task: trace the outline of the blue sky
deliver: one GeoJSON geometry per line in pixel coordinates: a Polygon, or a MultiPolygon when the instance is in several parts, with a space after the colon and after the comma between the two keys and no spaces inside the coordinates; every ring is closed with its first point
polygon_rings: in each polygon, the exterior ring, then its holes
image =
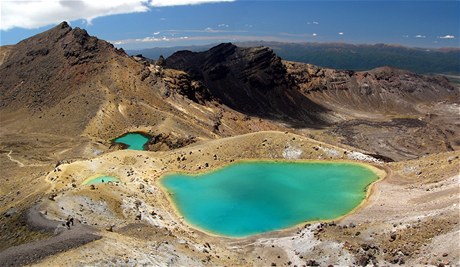
{"type": "Polygon", "coordinates": [[[50,5],[42,15],[26,11],[38,7],[14,5],[13,1],[2,1],[1,36],[1,45],[12,44],[49,28],[63,20],[68,20],[72,27],[81,27],[87,29],[90,34],[109,41],[120,47],[127,49],[135,49],[162,46],[176,46],[256,40],[294,42],[337,42],[374,44],[379,43],[399,44],[407,46],[428,47],[460,47],[460,1],[374,1],[244,1],[220,2],[220,0],[163,0],[159,1],[145,0],[123,0],[101,1],[95,4],[88,0],[60,1],[44,0],[43,5],[50,5]],[[195,1],[214,1],[207,3],[188,5],[195,1]],[[49,2],[57,2],[56,6],[51,6],[49,2]]]}

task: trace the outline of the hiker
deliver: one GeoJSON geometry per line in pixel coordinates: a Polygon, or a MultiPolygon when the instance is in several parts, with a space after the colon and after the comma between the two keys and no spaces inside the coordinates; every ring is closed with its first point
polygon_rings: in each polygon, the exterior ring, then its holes
{"type": "Polygon", "coordinates": [[[70,229],[70,225],[74,226],[74,220],[72,216],[71,215],[67,215],[69,216],[67,217],[65,225],[67,226],[67,229],[70,229]]]}

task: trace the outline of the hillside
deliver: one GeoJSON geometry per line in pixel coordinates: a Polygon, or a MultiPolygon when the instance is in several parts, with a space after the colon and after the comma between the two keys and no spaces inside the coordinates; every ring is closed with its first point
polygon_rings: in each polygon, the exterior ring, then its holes
{"type": "Polygon", "coordinates": [[[186,72],[195,80],[200,80],[208,89],[211,95],[227,106],[233,109],[249,115],[289,122],[296,124],[312,126],[328,122],[327,111],[319,104],[315,104],[301,94],[294,83],[287,74],[286,69],[281,60],[273,51],[266,47],[256,48],[240,48],[230,43],[216,46],[205,52],[195,53],[187,51],[178,52],[167,58],[165,64],[166,68],[178,69],[186,72]]]}
{"type": "Polygon", "coordinates": [[[179,51],[166,59],[166,66],[188,72],[191,78],[200,81],[208,90],[211,97],[231,108],[250,115],[286,123],[296,128],[325,129],[341,142],[363,149],[373,154],[377,154],[397,160],[417,157],[429,153],[451,150],[460,144],[454,110],[459,97],[459,87],[452,85],[444,76],[425,76],[389,67],[360,72],[332,70],[307,64],[282,61],[269,48],[240,48],[232,44],[222,44],[204,52],[179,51]]]}
{"type": "Polygon", "coordinates": [[[330,265],[455,264],[460,261],[457,245],[460,223],[458,215],[458,177],[460,162],[460,120],[458,116],[460,88],[442,76],[426,76],[399,69],[385,67],[361,71],[345,71],[285,60],[269,47],[240,47],[226,42],[203,52],[178,51],[165,59],[153,60],[139,56],[130,56],[106,42],[64,22],[53,28],[10,47],[0,47],[0,167],[0,262],[7,266],[35,264],[46,266],[116,265],[233,266],[330,265]],[[210,235],[190,225],[176,211],[160,182],[162,176],[169,173],[203,173],[243,160],[348,162],[368,166],[383,178],[372,185],[365,202],[352,212],[332,222],[310,222],[290,228],[239,239],[210,235]],[[149,137],[146,151],[130,150],[113,143],[113,139],[129,132],[140,132],[149,137]],[[109,174],[121,181],[86,185],[86,179],[109,174]],[[76,221],[68,230],[63,225],[70,214],[76,221]]]}

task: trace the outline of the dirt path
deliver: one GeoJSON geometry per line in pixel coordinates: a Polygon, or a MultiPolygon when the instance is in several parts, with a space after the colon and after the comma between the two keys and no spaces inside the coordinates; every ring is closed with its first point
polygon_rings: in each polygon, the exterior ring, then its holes
{"type": "Polygon", "coordinates": [[[20,167],[24,167],[25,165],[21,162],[15,159],[13,159],[13,157],[11,155],[13,151],[11,149],[7,155],[8,158],[13,162],[17,163],[19,166],[20,167]]]}
{"type": "Polygon", "coordinates": [[[27,223],[32,229],[40,231],[54,232],[56,235],[48,239],[36,241],[21,245],[8,248],[0,253],[0,261],[2,266],[22,266],[27,264],[31,264],[43,259],[48,256],[53,255],[80,246],[101,238],[92,227],[76,222],[75,225],[68,229],[62,225],[63,221],[48,220],[38,211],[36,207],[32,207],[27,214],[27,223]]]}

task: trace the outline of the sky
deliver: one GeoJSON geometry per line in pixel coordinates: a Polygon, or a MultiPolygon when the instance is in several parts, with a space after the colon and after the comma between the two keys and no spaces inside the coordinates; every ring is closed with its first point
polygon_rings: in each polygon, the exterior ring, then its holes
{"type": "Polygon", "coordinates": [[[154,47],[198,45],[225,42],[251,41],[255,40],[289,42],[339,42],[361,44],[370,44],[383,43],[425,48],[455,47],[460,48],[460,0],[449,0],[425,1],[405,0],[317,1],[199,0],[39,0],[32,1],[15,0],[1,0],[0,45],[14,44],[26,38],[46,30],[65,20],[72,26],[86,29],[89,33],[125,49],[138,49],[154,47]]]}

